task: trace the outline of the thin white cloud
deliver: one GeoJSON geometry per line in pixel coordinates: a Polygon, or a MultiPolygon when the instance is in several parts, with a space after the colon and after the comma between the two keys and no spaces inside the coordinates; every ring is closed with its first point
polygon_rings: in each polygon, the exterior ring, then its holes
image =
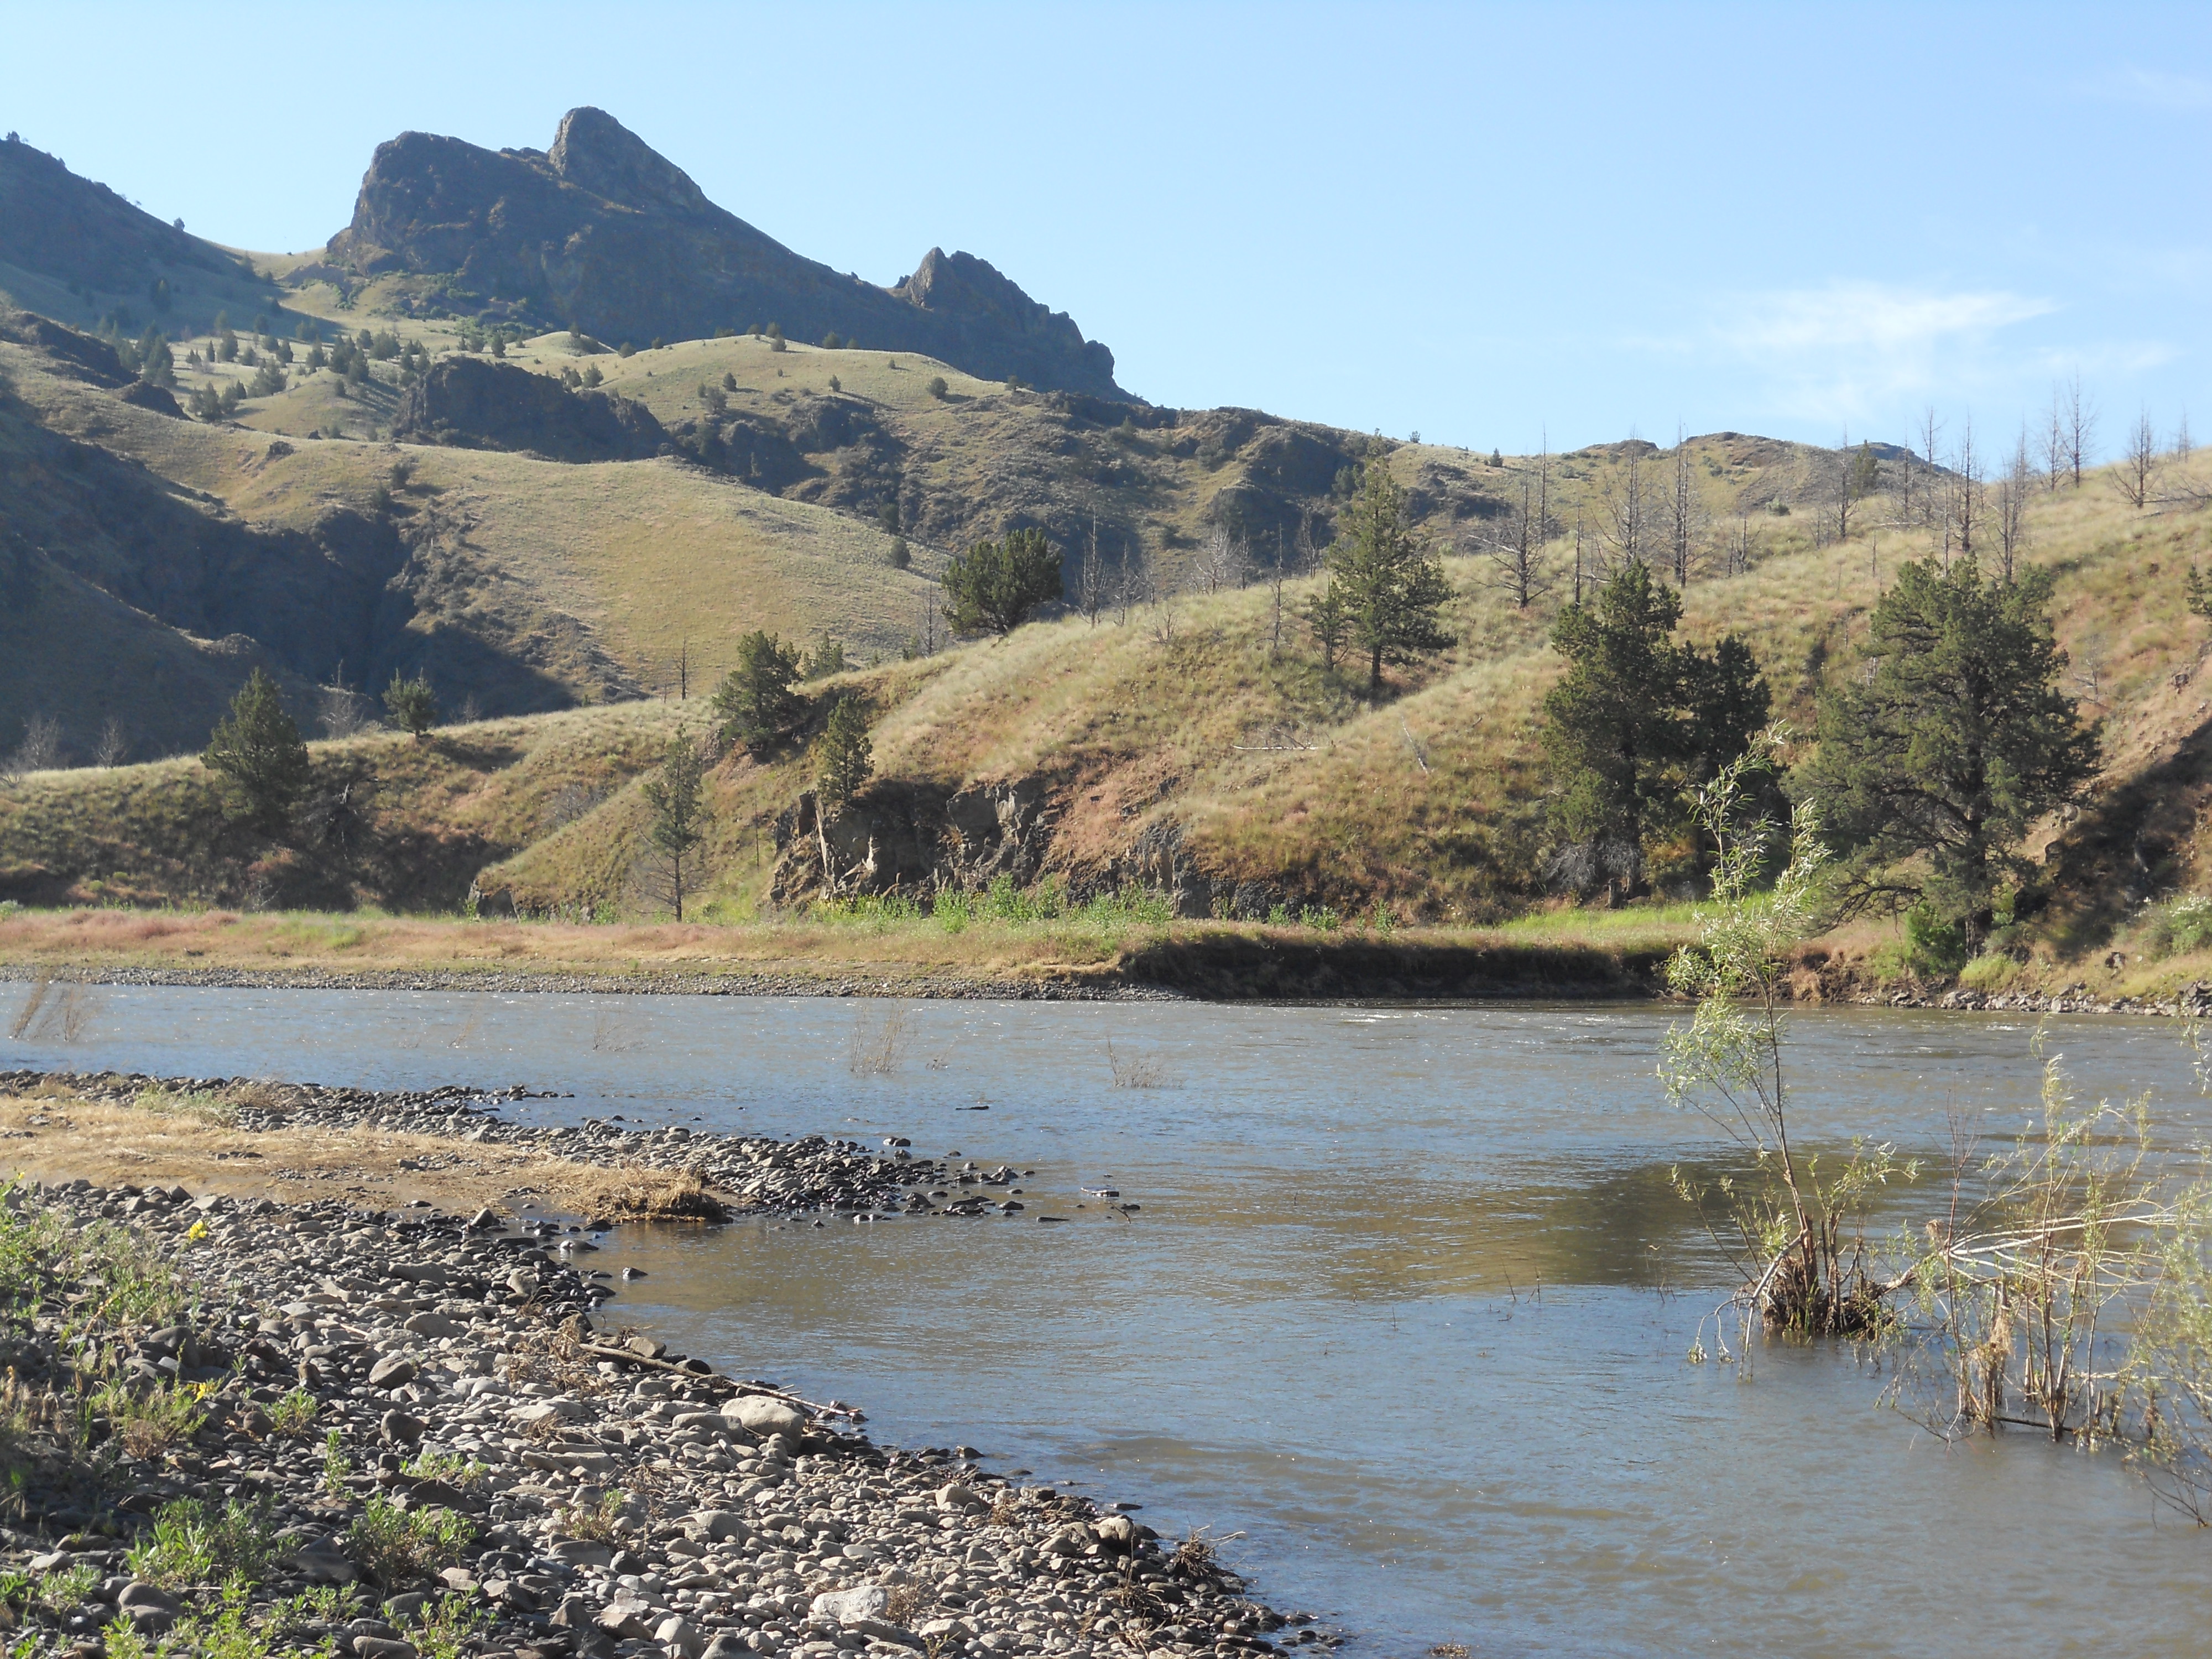
{"type": "Polygon", "coordinates": [[[1894,361],[1899,366],[1927,356],[1948,341],[1980,341],[2002,328],[2054,312],[2055,303],[2002,291],[1941,293],[1868,283],[1837,283],[1827,287],[1744,296],[1725,305],[1713,328],[1717,338],[1748,356],[1774,353],[1868,353],[1894,361]]]}
{"type": "Polygon", "coordinates": [[[2091,82],[2090,89],[2094,96],[2160,110],[2191,111],[2212,108],[2212,79],[2169,71],[2127,67],[2105,73],[2091,82]]]}
{"type": "Polygon", "coordinates": [[[1774,412],[1806,419],[1861,421],[1899,407],[1900,400],[1970,392],[1998,368],[1994,340],[2002,331],[2057,311],[2055,301],[2000,289],[1946,290],[1866,282],[1838,281],[1823,287],[1740,295],[1717,301],[1702,340],[1692,348],[1748,364],[1768,386],[1767,400],[1774,412]]]}

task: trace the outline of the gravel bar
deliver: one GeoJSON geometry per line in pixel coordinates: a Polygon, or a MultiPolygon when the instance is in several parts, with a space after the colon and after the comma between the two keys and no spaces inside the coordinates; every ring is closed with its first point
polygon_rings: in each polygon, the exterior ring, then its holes
{"type": "MultiPolygon", "coordinates": [[[[981,1472],[969,1448],[896,1449],[872,1443],[857,1410],[727,1376],[603,1317],[611,1289],[538,1224],[237,1199],[159,1186],[97,1188],[81,1182],[9,1193],[16,1213],[58,1207],[70,1229],[118,1223],[190,1281],[197,1297],[189,1322],[116,1340],[106,1361],[127,1387],[205,1386],[207,1419],[192,1437],[139,1456],[110,1444],[72,1476],[61,1441],[19,1440],[13,1454],[34,1466],[0,1550],[33,1583],[76,1584],[69,1605],[24,1607],[13,1651],[104,1656],[124,1626],[129,1645],[188,1638],[201,1648],[217,1586],[154,1583],[135,1572],[129,1547],[167,1504],[259,1505],[274,1548],[240,1606],[265,1622],[282,1601],[327,1586],[320,1621],[295,1626],[273,1649],[414,1659],[462,1653],[526,1659],[1144,1659],[1240,1658],[1340,1642],[1307,1615],[1272,1612],[1200,1541],[1163,1540],[1127,1510],[981,1472]],[[410,1573],[395,1572],[362,1542],[365,1521],[426,1514],[458,1542],[410,1573]]],[[[9,1396],[59,1422],[83,1358],[64,1346],[68,1299],[50,1290],[28,1340],[14,1345],[9,1396]]],[[[433,1118],[458,1103],[434,1093],[405,1109],[433,1118]]]]}

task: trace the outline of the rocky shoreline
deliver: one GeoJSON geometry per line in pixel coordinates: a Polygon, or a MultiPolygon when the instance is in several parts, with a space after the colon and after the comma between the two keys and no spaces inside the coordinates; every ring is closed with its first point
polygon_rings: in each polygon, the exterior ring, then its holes
{"type": "MultiPolygon", "coordinates": [[[[121,1275],[172,1276],[177,1294],[134,1324],[97,1283],[16,1285],[0,1446],[21,1478],[1,1540],[0,1611],[36,1651],[119,1659],[222,1645],[222,1620],[245,1633],[224,1652],[343,1651],[363,1659],[1237,1659],[1340,1638],[1255,1602],[1202,1539],[1164,1540],[1119,1508],[981,1472],[966,1449],[886,1449],[868,1439],[860,1412],[723,1375],[610,1319],[615,1283],[586,1266],[588,1224],[272,1203],[155,1184],[100,1188],[80,1182],[14,1188],[0,1230],[70,1250],[106,1241],[121,1275]]],[[[515,1092],[450,1090],[402,1096],[300,1089],[270,1118],[312,1114],[444,1125],[448,1135],[544,1134],[585,1156],[670,1158],[749,1177],[718,1190],[735,1207],[766,1212],[906,1210],[945,1167],[830,1141],[768,1142],[595,1127],[544,1131],[503,1122],[487,1109],[515,1092]]],[[[115,1094],[147,1080],[15,1073],[0,1085],[115,1094]]]]}
{"type": "Polygon", "coordinates": [[[1984,993],[1960,987],[1942,991],[1911,989],[1864,993],[1844,999],[1814,999],[1825,1000],[1845,1000],[1858,1006],[2032,1014],[2106,1014],[2192,1019],[2212,1017],[2212,986],[2198,981],[2185,986],[2171,998],[2098,998],[2080,983],[2060,993],[1984,993]]]}

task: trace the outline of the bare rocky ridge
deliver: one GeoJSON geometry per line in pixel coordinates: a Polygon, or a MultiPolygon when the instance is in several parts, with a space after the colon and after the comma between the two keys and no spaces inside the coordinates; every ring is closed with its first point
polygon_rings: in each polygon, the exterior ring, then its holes
{"type": "Polygon", "coordinates": [[[617,341],[695,337],[775,322],[792,337],[812,340],[832,331],[874,349],[930,354],[977,375],[1119,398],[1111,352],[977,258],[933,249],[913,275],[889,290],[805,258],[709,201],[690,178],[604,112],[585,106],[564,116],[550,150],[487,150],[454,138],[410,131],[379,146],[361,187],[352,222],[330,241],[328,261],[366,278],[392,272],[444,279],[425,306],[468,311],[489,305],[617,341]]]}
{"type": "MultiPolygon", "coordinates": [[[[1101,1659],[1121,1655],[1235,1659],[1336,1638],[1256,1603],[1200,1540],[1172,1547],[1126,1512],[978,1470],[968,1449],[890,1449],[871,1443],[857,1409],[731,1377],[606,1318],[614,1285],[588,1267],[592,1242],[574,1227],[312,1205],[284,1206],[156,1184],[100,1188],[81,1181],[11,1194],[15,1215],[133,1229],[141,1260],[185,1277],[196,1299],[183,1323],[106,1333],[126,1387],[151,1396],[185,1382],[206,1390],[200,1427],[165,1444],[76,1443],[64,1426],[76,1364],[62,1344],[68,1304],[50,1297],[10,1352],[11,1392],[28,1427],[14,1446],[24,1497],[0,1547],[23,1578],[7,1602],[35,1652],[100,1653],[102,1631],[204,1641],[220,1586],[166,1577],[127,1548],[168,1505],[188,1500],[244,1517],[253,1564],[236,1611],[283,1648],[332,1648],[359,1659],[415,1659],[465,1631],[461,1650],[528,1659],[777,1658],[1101,1659]],[[416,1541],[404,1552],[376,1545],[395,1534],[416,1541]]],[[[311,1091],[295,1111],[379,1110],[417,1121],[484,1121],[483,1093],[444,1090],[402,1097],[311,1091]]],[[[52,1079],[51,1086],[100,1089],[105,1080],[52,1079]]]]}

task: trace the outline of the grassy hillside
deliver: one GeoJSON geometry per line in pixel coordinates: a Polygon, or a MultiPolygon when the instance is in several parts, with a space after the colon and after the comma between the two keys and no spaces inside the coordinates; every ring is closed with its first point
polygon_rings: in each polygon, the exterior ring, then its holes
{"type": "MultiPolygon", "coordinates": [[[[870,707],[878,777],[860,805],[887,827],[915,801],[985,791],[1022,804],[1047,888],[1073,893],[1062,902],[1004,900],[980,913],[1095,939],[1163,921],[1163,911],[1079,903],[1084,893],[1159,888],[1165,847],[1212,903],[1311,933],[1333,927],[1485,925],[1535,912],[1521,927],[1588,933],[1589,915],[1543,919],[1544,779],[1537,739],[1541,695],[1558,671],[1543,640],[1549,605],[1519,612],[1503,600],[1480,561],[1454,559],[1454,650],[1398,678],[1378,705],[1320,665],[1293,625],[1277,636],[1273,593],[1261,586],[1139,606],[1125,623],[1065,620],[811,687],[817,720],[830,695],[858,694],[870,707]]],[[[2143,972],[2158,915],[2143,904],[2205,885],[2195,825],[2212,799],[2212,727],[2196,677],[2207,625],[2185,613],[2178,584],[2212,523],[2201,511],[2135,512],[2095,478],[2085,490],[2038,496],[2030,509],[2031,556],[2057,572],[2059,628],[2089,714],[2104,721],[2111,765],[2086,813],[2038,831],[2058,885],[2042,934],[2054,959],[2078,959],[2121,944],[2121,975],[2143,972]]],[[[635,703],[459,729],[420,748],[387,737],[319,749],[318,768],[376,767],[386,838],[421,851],[386,862],[424,874],[355,878],[352,899],[392,907],[455,904],[472,878],[533,914],[649,919],[665,907],[641,852],[645,815],[635,781],[675,727],[705,730],[701,704],[635,703]]],[[[0,797],[0,838],[19,896],[238,901],[258,874],[265,902],[337,902],[327,859],[226,841],[196,768],[177,764],[35,778],[0,797]]],[[[1869,532],[1844,544],[1784,545],[1742,574],[1692,583],[1686,631],[1701,640],[1731,628],[1749,636],[1772,682],[1778,712],[1808,726],[1818,685],[1851,669],[1879,585],[1924,543],[1868,513],[1869,532]]],[[[724,923],[772,924],[779,825],[811,780],[803,747],[759,763],[732,754],[716,764],[702,916],[724,923]]],[[[891,939],[950,938],[953,921],[904,921],[897,908],[862,902],[804,923],[891,939]]],[[[1878,956],[1887,933],[1860,929],[1827,952],[1843,963],[1878,956]]]]}
{"type": "Polygon", "coordinates": [[[638,702],[605,708],[446,727],[424,744],[388,732],[314,744],[309,806],[292,832],[272,838],[228,817],[214,777],[194,758],[30,774],[0,793],[0,895],[23,902],[136,906],[244,904],[456,913],[478,870],[550,836],[658,760],[674,716],[659,702],[638,702]],[[317,807],[348,787],[374,827],[352,846],[319,829],[317,807]]]}

